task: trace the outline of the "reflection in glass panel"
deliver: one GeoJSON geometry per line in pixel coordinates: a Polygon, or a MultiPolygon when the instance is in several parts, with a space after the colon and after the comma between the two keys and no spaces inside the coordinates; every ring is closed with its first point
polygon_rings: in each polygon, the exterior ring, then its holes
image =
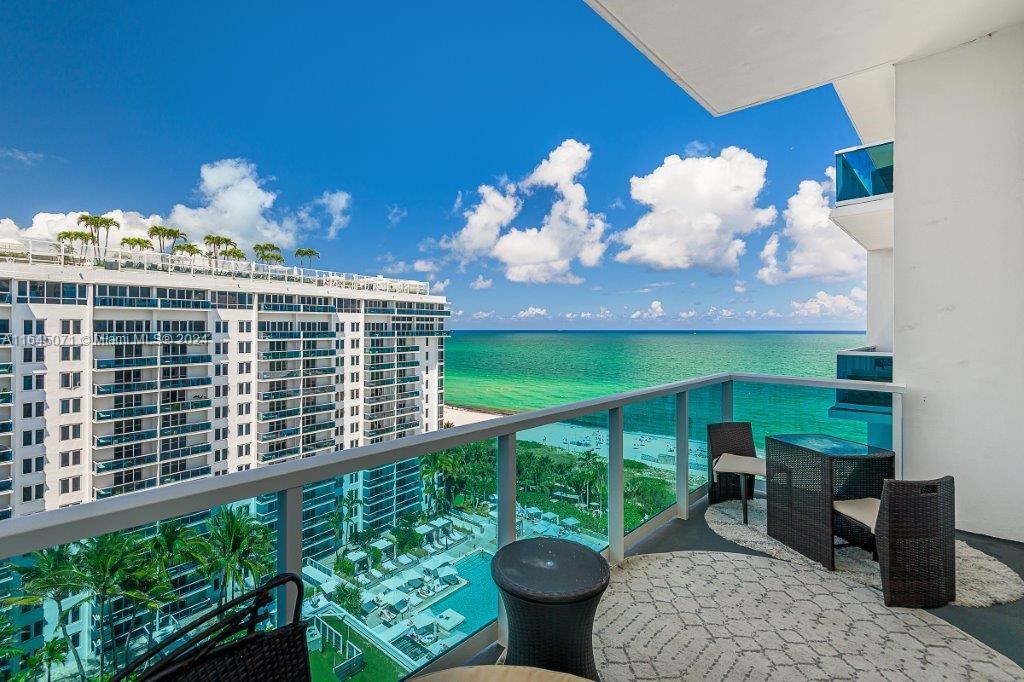
{"type": "Polygon", "coordinates": [[[608,412],[603,411],[574,419],[542,426],[517,433],[517,538],[545,536],[566,538],[602,551],[608,544],[607,496],[608,492],[608,412]]]}
{"type": "Polygon", "coordinates": [[[675,395],[624,406],[624,527],[626,534],[637,528],[645,522],[675,504],[676,466],[675,414],[676,404],[675,395]]]}
{"type": "Polygon", "coordinates": [[[722,391],[722,384],[718,384],[688,391],[688,427],[690,455],[689,460],[689,490],[693,492],[708,482],[707,439],[707,424],[721,421],[722,391]]]}
{"type": "MultiPolygon", "coordinates": [[[[891,414],[845,409],[844,404],[837,401],[837,391],[833,389],[799,386],[763,384],[737,382],[734,387],[734,419],[752,422],[755,445],[760,455],[764,457],[765,437],[774,434],[825,434],[888,448],[891,443],[891,414]]],[[[863,392],[871,396],[880,396],[874,392],[863,392]]]]}
{"type": "MultiPolygon", "coordinates": [[[[18,675],[22,679],[104,679],[183,627],[232,598],[240,596],[275,573],[275,554],[271,531],[255,515],[255,500],[247,500],[236,504],[46,549],[0,563],[0,649],[19,651],[0,662],[0,679],[18,675]]],[[[268,613],[267,626],[274,625],[268,613]]]]}
{"type": "Polygon", "coordinates": [[[331,528],[326,552],[317,531],[303,538],[303,577],[306,582],[304,616],[311,621],[311,662],[314,680],[348,679],[387,682],[404,678],[496,619],[498,594],[490,576],[490,560],[497,548],[496,440],[486,440],[342,477],[330,483],[333,499],[326,514],[304,513],[304,526],[331,528]]]}

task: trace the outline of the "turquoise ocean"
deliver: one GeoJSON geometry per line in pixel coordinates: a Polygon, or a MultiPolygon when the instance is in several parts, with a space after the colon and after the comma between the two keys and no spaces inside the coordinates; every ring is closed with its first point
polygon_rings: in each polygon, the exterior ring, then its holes
{"type": "MultiPolygon", "coordinates": [[[[837,351],[865,345],[865,335],[854,333],[559,331],[457,331],[445,344],[445,402],[450,405],[495,412],[516,412],[537,409],[724,371],[827,378],[835,378],[837,351]]],[[[739,383],[734,386],[734,419],[752,421],[759,450],[764,445],[764,436],[773,433],[826,433],[866,442],[866,424],[829,415],[836,398],[835,390],[739,383]]],[[[658,399],[625,408],[627,448],[666,465],[673,457],[674,407],[671,399],[658,399]]],[[[606,415],[601,413],[565,424],[545,427],[518,436],[574,449],[604,449],[606,415]]],[[[690,436],[696,448],[705,438],[707,422],[720,420],[721,388],[711,387],[690,393],[690,436]]]]}

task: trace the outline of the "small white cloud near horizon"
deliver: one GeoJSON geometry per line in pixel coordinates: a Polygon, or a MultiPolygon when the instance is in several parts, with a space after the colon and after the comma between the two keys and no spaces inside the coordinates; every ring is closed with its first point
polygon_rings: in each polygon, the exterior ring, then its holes
{"type": "Polygon", "coordinates": [[[494,311],[477,311],[472,314],[472,318],[476,320],[480,320],[489,319],[494,317],[494,311]]]}
{"type": "Polygon", "coordinates": [[[613,313],[608,308],[602,307],[601,306],[597,312],[592,312],[588,311],[580,313],[580,318],[587,320],[608,320],[614,317],[613,313]]]}
{"type": "Polygon", "coordinates": [[[513,318],[522,319],[545,318],[549,316],[547,309],[533,306],[529,306],[515,314],[513,318]]]}
{"type": "Polygon", "coordinates": [[[826,179],[822,181],[806,180],[800,182],[797,193],[789,197],[786,209],[783,213],[786,225],[781,234],[790,244],[790,250],[783,257],[780,233],[772,233],[759,255],[763,264],[756,277],[766,284],[775,285],[798,278],[809,278],[831,281],[863,277],[866,270],[866,250],[830,220],[830,208],[835,189],[835,169],[829,166],[825,171],[826,179]]]}
{"type": "Polygon", "coordinates": [[[678,317],[683,320],[689,320],[695,318],[697,315],[697,311],[691,309],[689,310],[683,311],[678,314],[678,317]]]}
{"type": "Polygon", "coordinates": [[[474,290],[482,290],[491,288],[493,284],[493,279],[486,279],[479,273],[476,278],[469,284],[470,288],[474,290]]]}
{"type": "Polygon", "coordinates": [[[775,206],[759,207],[757,203],[766,181],[767,162],[735,146],[724,148],[716,158],[707,156],[683,158],[677,155],[668,155],[660,166],[644,177],[633,177],[630,181],[632,199],[648,207],[648,211],[631,227],[614,236],[625,248],[614,257],[618,261],[663,270],[702,267],[715,271],[736,270],[746,249],[745,236],[773,223],[776,217],[775,206]]]}
{"type": "Polygon", "coordinates": [[[863,315],[864,309],[855,299],[863,293],[862,289],[855,287],[849,296],[844,294],[829,294],[824,291],[819,291],[812,297],[803,301],[791,301],[792,315],[796,317],[834,318],[841,319],[857,318],[863,315]]]}
{"type": "Polygon", "coordinates": [[[654,320],[659,319],[665,316],[665,312],[661,301],[657,300],[653,300],[650,305],[646,310],[635,310],[630,316],[631,319],[637,319],[654,320]]]}

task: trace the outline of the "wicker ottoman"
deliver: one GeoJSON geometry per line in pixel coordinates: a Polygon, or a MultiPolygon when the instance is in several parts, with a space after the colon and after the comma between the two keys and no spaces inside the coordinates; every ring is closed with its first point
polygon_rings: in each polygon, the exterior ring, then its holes
{"type": "Polygon", "coordinates": [[[507,665],[536,667],[595,680],[599,679],[593,654],[592,637],[594,616],[601,597],[609,583],[610,571],[605,559],[585,546],[564,540],[545,538],[534,538],[514,542],[500,549],[492,559],[492,576],[499,589],[508,619],[508,648],[505,661],[507,665]]]}

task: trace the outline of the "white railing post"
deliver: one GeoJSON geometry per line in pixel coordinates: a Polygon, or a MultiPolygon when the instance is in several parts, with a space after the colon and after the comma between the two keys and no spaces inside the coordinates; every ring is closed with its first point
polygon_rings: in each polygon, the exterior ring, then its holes
{"type": "MultiPolygon", "coordinates": [[[[498,506],[497,539],[498,546],[502,547],[515,541],[517,530],[516,490],[517,486],[516,455],[516,446],[515,433],[498,436],[497,467],[497,492],[498,506]]],[[[498,607],[498,641],[503,646],[507,646],[508,624],[503,603],[499,596],[498,607]]]]}
{"type": "Polygon", "coordinates": [[[624,557],[624,449],[623,445],[624,429],[623,407],[616,407],[609,410],[609,449],[608,516],[609,560],[612,565],[620,563],[624,557]]]}
{"type": "Polygon", "coordinates": [[[688,392],[684,391],[676,394],[675,398],[676,462],[676,485],[677,517],[688,520],[689,502],[689,457],[688,418],[688,392]]]}
{"type": "Polygon", "coordinates": [[[733,421],[733,381],[729,380],[722,383],[721,408],[721,419],[724,423],[733,421]]]}
{"type": "MultiPolygon", "coordinates": [[[[289,572],[302,576],[302,487],[293,487],[277,492],[277,525],[276,529],[277,573],[289,572]]],[[[303,597],[290,583],[282,590],[278,590],[276,615],[278,626],[288,625],[297,600],[303,597]]]]}
{"type": "Polygon", "coordinates": [[[895,475],[897,480],[904,478],[903,426],[903,395],[900,393],[892,393],[892,449],[894,453],[895,475]]]}

